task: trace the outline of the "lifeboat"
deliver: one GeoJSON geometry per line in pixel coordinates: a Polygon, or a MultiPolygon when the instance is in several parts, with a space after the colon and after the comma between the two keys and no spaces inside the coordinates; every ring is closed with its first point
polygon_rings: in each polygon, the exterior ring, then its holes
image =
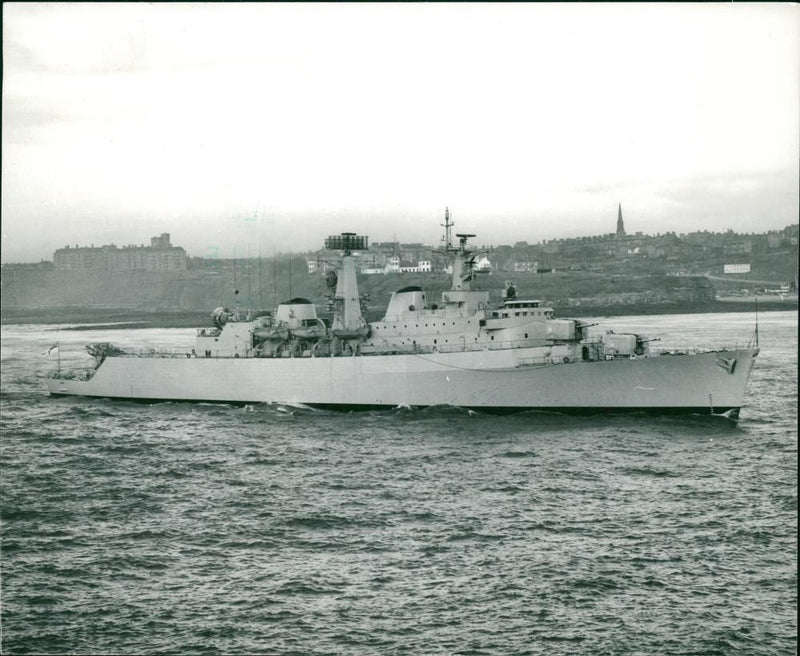
{"type": "Polygon", "coordinates": [[[342,340],[352,340],[366,338],[370,333],[370,326],[364,324],[357,327],[351,328],[347,328],[335,329],[331,331],[334,336],[342,340]]]}
{"type": "Polygon", "coordinates": [[[277,322],[277,323],[264,327],[255,329],[253,332],[254,337],[261,340],[276,341],[283,341],[288,339],[290,332],[286,322],[277,322]]]}
{"type": "Polygon", "coordinates": [[[327,329],[323,321],[319,319],[307,319],[302,321],[301,326],[291,329],[291,334],[299,339],[312,340],[318,340],[326,337],[327,329]]]}

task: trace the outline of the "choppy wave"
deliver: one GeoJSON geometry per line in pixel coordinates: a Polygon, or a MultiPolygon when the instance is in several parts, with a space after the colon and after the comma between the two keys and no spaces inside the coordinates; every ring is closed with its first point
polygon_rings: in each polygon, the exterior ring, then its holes
{"type": "MultiPolygon", "coordinates": [[[[738,426],[718,418],[633,415],[568,416],[534,412],[500,417],[449,406],[340,413],[282,404],[141,404],[89,399],[49,399],[37,378],[53,363],[39,355],[52,336],[29,326],[19,334],[3,329],[2,407],[2,653],[589,654],[796,654],[797,416],[796,320],[762,318],[762,348],[738,426]]],[[[728,338],[717,319],[693,317],[693,329],[708,346],[728,338]]],[[[127,331],[122,339],[162,343],[182,332],[127,331]]],[[[77,340],[62,348],[64,360],[84,358],[77,340]]],[[[680,317],[659,317],[660,330],[681,330],[680,317]]]]}

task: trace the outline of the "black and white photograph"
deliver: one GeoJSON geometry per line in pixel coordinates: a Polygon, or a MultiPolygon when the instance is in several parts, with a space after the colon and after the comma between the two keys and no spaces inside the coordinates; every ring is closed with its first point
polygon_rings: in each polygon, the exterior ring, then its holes
{"type": "Polygon", "coordinates": [[[2,8],[2,239],[0,243],[0,654],[555,655],[791,656],[797,653],[798,256],[800,241],[800,7],[787,3],[155,2],[6,2],[2,8]]]}

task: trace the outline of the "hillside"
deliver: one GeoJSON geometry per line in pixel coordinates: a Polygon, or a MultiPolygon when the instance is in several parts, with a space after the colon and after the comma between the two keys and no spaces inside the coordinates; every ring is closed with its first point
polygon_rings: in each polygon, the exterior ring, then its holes
{"type": "MultiPolygon", "coordinates": [[[[254,264],[202,269],[160,273],[140,271],[99,275],[88,272],[63,272],[32,270],[2,276],[1,317],[3,323],[39,322],[52,323],[147,322],[153,325],[188,326],[206,324],[210,310],[219,306],[270,309],[280,302],[299,295],[314,300],[322,317],[327,313],[323,276],[308,274],[303,260],[295,258],[290,271],[288,260],[279,266],[257,268],[254,264]]],[[[577,316],[648,313],[752,310],[753,303],[723,303],[715,301],[715,289],[706,277],[643,275],[613,275],[583,271],[561,271],[547,274],[497,272],[479,277],[474,287],[490,291],[491,302],[499,302],[505,281],[513,279],[521,297],[537,298],[554,307],[561,316],[577,316]]],[[[359,275],[359,288],[366,299],[368,319],[373,320],[381,316],[393,291],[408,285],[420,285],[434,303],[451,282],[446,274],[412,274],[359,275]]],[[[774,297],[760,300],[763,310],[796,308],[796,298],[783,302],[774,297]]]]}

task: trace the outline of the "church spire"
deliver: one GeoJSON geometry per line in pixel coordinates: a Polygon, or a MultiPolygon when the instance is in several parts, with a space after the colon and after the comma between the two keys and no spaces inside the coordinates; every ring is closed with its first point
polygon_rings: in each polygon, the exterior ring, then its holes
{"type": "Polygon", "coordinates": [[[618,212],[618,216],[616,230],[616,236],[618,237],[625,236],[625,232],[622,215],[621,208],[621,204],[620,202],[618,212]]]}

